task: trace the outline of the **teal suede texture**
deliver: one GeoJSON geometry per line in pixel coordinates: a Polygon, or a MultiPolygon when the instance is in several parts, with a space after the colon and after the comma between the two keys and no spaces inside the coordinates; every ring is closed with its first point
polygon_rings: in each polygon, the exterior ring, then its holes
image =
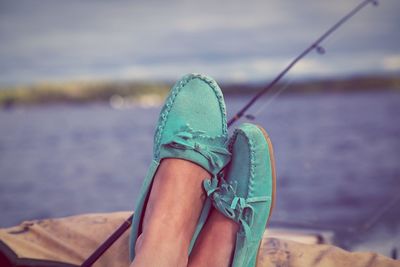
{"type": "MultiPolygon", "coordinates": [[[[130,238],[130,257],[132,261],[135,256],[135,246],[137,238],[141,234],[142,222],[153,180],[162,159],[167,158],[179,158],[187,160],[201,166],[213,175],[212,179],[215,183],[217,174],[227,165],[231,157],[228,148],[228,134],[226,122],[226,110],[222,93],[216,82],[212,78],[198,74],[188,74],[175,84],[171,90],[160,113],[154,137],[153,159],[142,185],[134,211],[134,216],[132,222],[130,238]]],[[[190,253],[197,238],[207,218],[212,205],[208,197],[204,204],[188,253],[190,253]]]]}
{"type": "Polygon", "coordinates": [[[272,155],[265,137],[261,129],[256,125],[245,123],[236,129],[230,140],[229,150],[232,154],[232,160],[224,171],[223,177],[220,177],[219,185],[216,187],[210,186],[209,182],[205,181],[204,186],[208,195],[212,200],[214,207],[224,215],[240,224],[240,228],[236,236],[236,243],[231,267],[251,267],[256,266],[257,254],[262,237],[271,211],[273,188],[273,168],[271,159],[272,155]]]}

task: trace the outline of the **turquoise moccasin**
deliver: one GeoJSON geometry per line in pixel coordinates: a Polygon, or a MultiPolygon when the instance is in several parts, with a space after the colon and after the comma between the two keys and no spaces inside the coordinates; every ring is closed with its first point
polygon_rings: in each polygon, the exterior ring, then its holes
{"type": "MultiPolygon", "coordinates": [[[[226,110],[221,90],[213,79],[199,74],[188,74],[176,83],[170,92],[160,114],[154,138],[153,161],[144,180],[136,206],[131,228],[130,243],[130,249],[131,261],[135,256],[135,247],[136,241],[141,232],[142,222],[153,179],[162,159],[167,158],[179,158],[194,162],[202,167],[212,174],[212,184],[216,184],[216,176],[227,164],[230,160],[230,154],[227,148],[228,136],[226,117],[226,110]]],[[[204,205],[189,249],[190,253],[195,241],[207,218],[212,205],[208,197],[204,205]]]]}
{"type": "Polygon", "coordinates": [[[236,243],[231,266],[236,267],[252,267],[256,265],[257,255],[260,243],[268,220],[271,212],[275,195],[275,171],[272,145],[266,133],[262,128],[248,123],[244,123],[234,133],[229,142],[229,150],[232,154],[232,160],[225,170],[224,177],[221,178],[218,186],[212,185],[211,181],[204,181],[204,186],[208,195],[212,200],[214,207],[224,215],[240,224],[239,230],[236,236],[236,243]]]}

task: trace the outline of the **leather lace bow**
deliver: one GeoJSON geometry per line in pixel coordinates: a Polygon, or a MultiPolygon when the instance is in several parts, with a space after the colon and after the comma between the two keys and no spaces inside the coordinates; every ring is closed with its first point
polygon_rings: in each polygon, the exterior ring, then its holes
{"type": "Polygon", "coordinates": [[[249,198],[245,198],[237,196],[236,191],[237,184],[227,183],[222,177],[219,188],[217,184],[218,183],[217,179],[207,180],[204,181],[203,184],[208,196],[212,199],[213,205],[223,214],[229,218],[237,222],[242,226],[241,228],[244,232],[246,237],[250,238],[251,234],[251,228],[254,221],[255,212],[253,207],[251,204],[258,202],[264,202],[269,200],[270,198],[266,196],[255,197],[249,198]]]}
{"type": "Polygon", "coordinates": [[[185,125],[170,138],[162,144],[165,146],[177,149],[187,150],[188,149],[193,150],[197,152],[203,156],[209,161],[211,166],[218,169],[222,168],[230,157],[230,152],[226,148],[219,146],[215,146],[207,144],[207,139],[210,140],[213,138],[206,137],[204,131],[196,131],[192,129],[187,125],[185,125]]]}

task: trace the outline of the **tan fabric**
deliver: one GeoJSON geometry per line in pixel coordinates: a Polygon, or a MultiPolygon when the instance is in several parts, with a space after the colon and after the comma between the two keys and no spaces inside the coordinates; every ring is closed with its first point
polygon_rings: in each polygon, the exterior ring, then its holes
{"type": "Polygon", "coordinates": [[[373,267],[400,267],[400,262],[385,257],[376,253],[362,252],[352,253],[330,245],[319,245],[321,244],[312,245],[304,244],[291,241],[272,238],[265,238],[260,248],[258,262],[259,267],[311,267],[373,267]]]}
{"type": "MultiPolygon", "coordinates": [[[[0,229],[0,239],[10,247],[19,257],[24,258],[44,259],[65,262],[79,265],[131,214],[128,212],[116,212],[118,213],[98,214],[88,214],[69,217],[58,219],[52,219],[24,222],[18,226],[6,229],[0,229]]],[[[94,266],[129,266],[128,239],[129,231],[127,231],[99,260],[94,266]]]]}
{"type": "MultiPolygon", "coordinates": [[[[79,265],[129,216],[130,212],[119,212],[104,214],[88,214],[58,219],[53,219],[25,222],[18,226],[0,230],[0,240],[7,244],[19,257],[60,261],[79,265]]],[[[281,239],[275,232],[274,238],[264,238],[259,252],[258,267],[328,267],[332,266],[349,267],[365,267],[369,266],[400,267],[400,262],[385,257],[375,253],[351,253],[330,245],[312,245],[281,239]]],[[[127,231],[100,259],[94,266],[129,266],[128,249],[128,239],[129,231],[127,231]]]]}

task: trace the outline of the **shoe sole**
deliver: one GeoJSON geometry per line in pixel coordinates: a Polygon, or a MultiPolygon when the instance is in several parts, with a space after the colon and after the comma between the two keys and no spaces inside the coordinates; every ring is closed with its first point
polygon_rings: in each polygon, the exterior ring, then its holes
{"type": "Polygon", "coordinates": [[[267,222],[268,225],[268,223],[272,213],[275,206],[276,194],[276,175],[275,160],[273,147],[272,143],[268,134],[264,128],[258,125],[257,126],[262,132],[266,141],[267,141],[269,151],[270,159],[270,163],[272,174],[272,197],[271,208],[267,222]]]}
{"type": "MultiPolygon", "coordinates": [[[[275,160],[273,146],[269,136],[265,129],[261,126],[260,125],[256,125],[261,131],[263,134],[266,141],[267,141],[270,158],[270,163],[272,174],[272,195],[271,208],[267,221],[266,226],[266,228],[268,224],[273,210],[275,206],[276,192],[276,175],[275,160]]],[[[255,266],[257,266],[257,260],[259,257],[260,249],[259,251],[258,249],[254,267],[255,266]]]]}

